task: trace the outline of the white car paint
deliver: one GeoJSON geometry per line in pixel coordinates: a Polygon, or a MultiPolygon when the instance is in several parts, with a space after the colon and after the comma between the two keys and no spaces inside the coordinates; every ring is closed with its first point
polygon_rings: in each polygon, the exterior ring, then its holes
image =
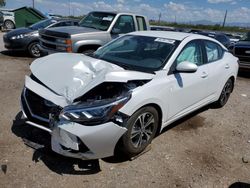
{"type": "MultiPolygon", "coordinates": [[[[227,80],[231,77],[236,78],[238,70],[237,58],[227,52],[224,46],[212,39],[207,37],[188,33],[168,32],[162,32],[153,31],[149,32],[137,32],[130,34],[132,35],[160,37],[175,40],[180,40],[181,42],[162,70],[157,71],[153,74],[135,71],[128,71],[116,65],[100,60],[78,54],[55,54],[35,60],[31,66],[31,71],[47,88],[28,77],[26,77],[25,87],[44,98],[63,108],[68,105],[73,104],[75,99],[83,95],[91,89],[100,84],[107,81],[127,83],[130,80],[150,80],[147,83],[132,90],[132,98],[118,111],[129,116],[133,115],[137,110],[146,105],[151,104],[157,105],[160,109],[162,113],[161,130],[168,125],[176,120],[197,109],[218,100],[223,87],[227,80]],[[196,39],[201,39],[213,41],[219,45],[226,51],[224,55],[223,59],[216,62],[212,62],[199,67],[197,71],[193,73],[186,73],[168,74],[171,66],[185,45],[189,42],[196,39]]],[[[94,126],[86,126],[76,123],[62,121],[54,124],[51,132],[52,138],[52,149],[56,152],[66,156],[74,157],[84,159],[94,159],[113,155],[114,149],[117,142],[126,131],[126,127],[122,127],[115,123],[111,122],[94,126]],[[77,150],[78,145],[76,137],[80,138],[83,143],[90,148],[91,152],[83,153],[70,153],[61,146],[77,150]]],[[[29,123],[35,126],[35,124],[29,123]]]]}

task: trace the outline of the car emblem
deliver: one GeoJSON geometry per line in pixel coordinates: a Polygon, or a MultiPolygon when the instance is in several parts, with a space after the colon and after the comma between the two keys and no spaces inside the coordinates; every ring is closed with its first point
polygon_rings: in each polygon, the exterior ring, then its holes
{"type": "Polygon", "coordinates": [[[244,52],[247,54],[250,54],[250,50],[248,50],[244,52]]]}

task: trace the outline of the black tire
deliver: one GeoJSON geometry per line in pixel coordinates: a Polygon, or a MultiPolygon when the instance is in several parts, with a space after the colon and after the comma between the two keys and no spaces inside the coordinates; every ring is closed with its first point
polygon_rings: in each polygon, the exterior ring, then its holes
{"type": "Polygon", "coordinates": [[[131,157],[136,155],[143,151],[151,142],[155,135],[158,127],[159,122],[159,118],[157,110],[155,108],[151,106],[147,106],[140,109],[133,114],[130,118],[127,123],[127,131],[123,136],[121,142],[122,140],[122,150],[127,156],[131,157]],[[141,125],[142,121],[144,126],[142,127],[141,125]]]}
{"type": "Polygon", "coordinates": [[[42,53],[39,47],[39,43],[37,42],[31,42],[33,43],[29,44],[28,49],[29,54],[33,57],[37,58],[41,57],[42,53]]]}
{"type": "Polygon", "coordinates": [[[218,101],[215,102],[215,106],[219,108],[223,107],[227,102],[229,98],[231,93],[232,93],[233,89],[234,85],[233,87],[233,83],[232,79],[229,79],[224,86],[221,93],[219,98],[218,101]]]}
{"type": "Polygon", "coordinates": [[[97,49],[85,49],[80,52],[83,54],[88,55],[92,55],[96,50],[97,49]]]}
{"type": "Polygon", "coordinates": [[[10,20],[6,20],[4,23],[4,28],[8,30],[14,29],[15,28],[15,24],[10,20]]]}

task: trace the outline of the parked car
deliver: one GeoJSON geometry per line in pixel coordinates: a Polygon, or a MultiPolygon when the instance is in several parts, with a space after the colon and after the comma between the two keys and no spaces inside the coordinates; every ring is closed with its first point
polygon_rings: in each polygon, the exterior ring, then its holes
{"type": "Polygon", "coordinates": [[[46,19],[34,24],[27,28],[20,28],[10,31],[6,34],[3,36],[5,47],[9,50],[11,50],[28,51],[31,56],[34,57],[39,57],[41,56],[41,52],[39,46],[39,37],[38,30],[45,28],[51,28],[56,27],[67,26],[78,25],[78,20],[70,19],[46,19]]]}
{"type": "Polygon", "coordinates": [[[233,45],[229,47],[229,49],[232,53],[234,55],[239,58],[239,65],[240,69],[250,70],[250,32],[247,32],[238,42],[233,45]]]}
{"type": "Polygon", "coordinates": [[[40,43],[43,51],[48,53],[63,52],[88,53],[92,53],[101,46],[122,34],[123,34],[135,31],[149,30],[149,26],[148,21],[145,16],[128,13],[104,12],[91,12],[79,22],[79,26],[71,27],[63,27],[46,29],[39,31],[40,37],[40,43]]]}
{"type": "Polygon", "coordinates": [[[14,12],[8,11],[2,11],[4,20],[3,27],[8,30],[14,29],[15,27],[15,17],[14,12]]]}
{"type": "Polygon", "coordinates": [[[3,14],[0,10],[0,28],[3,26],[4,20],[3,14]]]}
{"type": "Polygon", "coordinates": [[[205,32],[201,31],[203,32],[199,32],[196,34],[200,34],[202,35],[211,37],[219,41],[220,42],[227,48],[231,45],[231,40],[230,42],[229,36],[228,38],[225,34],[221,33],[207,32],[205,32]]]}
{"type": "Polygon", "coordinates": [[[57,53],[35,60],[31,65],[31,76],[26,76],[24,89],[21,96],[22,112],[27,124],[51,133],[52,150],[62,155],[72,157],[84,159],[93,159],[107,157],[113,155],[115,148],[121,148],[126,155],[133,156],[143,151],[153,139],[156,133],[173,122],[206,105],[213,103],[220,107],[226,104],[233,89],[238,70],[237,58],[232,55],[222,44],[211,38],[199,35],[188,33],[153,31],[142,31],[127,34],[111,42],[100,48],[91,56],[80,54],[57,53]]]}
{"type": "Polygon", "coordinates": [[[242,38],[240,36],[234,35],[230,33],[227,33],[226,35],[229,39],[231,43],[231,45],[236,43],[242,38]]]}

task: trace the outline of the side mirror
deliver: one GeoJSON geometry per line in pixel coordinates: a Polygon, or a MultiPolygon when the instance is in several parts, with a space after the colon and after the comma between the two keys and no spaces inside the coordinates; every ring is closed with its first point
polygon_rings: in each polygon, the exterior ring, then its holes
{"type": "Polygon", "coordinates": [[[120,32],[120,29],[116,28],[112,28],[111,33],[112,34],[116,34],[114,35],[120,34],[121,30],[120,32]]]}
{"type": "Polygon", "coordinates": [[[176,70],[179,72],[183,72],[192,73],[197,71],[198,67],[196,64],[186,61],[184,61],[177,65],[176,70]]]}

